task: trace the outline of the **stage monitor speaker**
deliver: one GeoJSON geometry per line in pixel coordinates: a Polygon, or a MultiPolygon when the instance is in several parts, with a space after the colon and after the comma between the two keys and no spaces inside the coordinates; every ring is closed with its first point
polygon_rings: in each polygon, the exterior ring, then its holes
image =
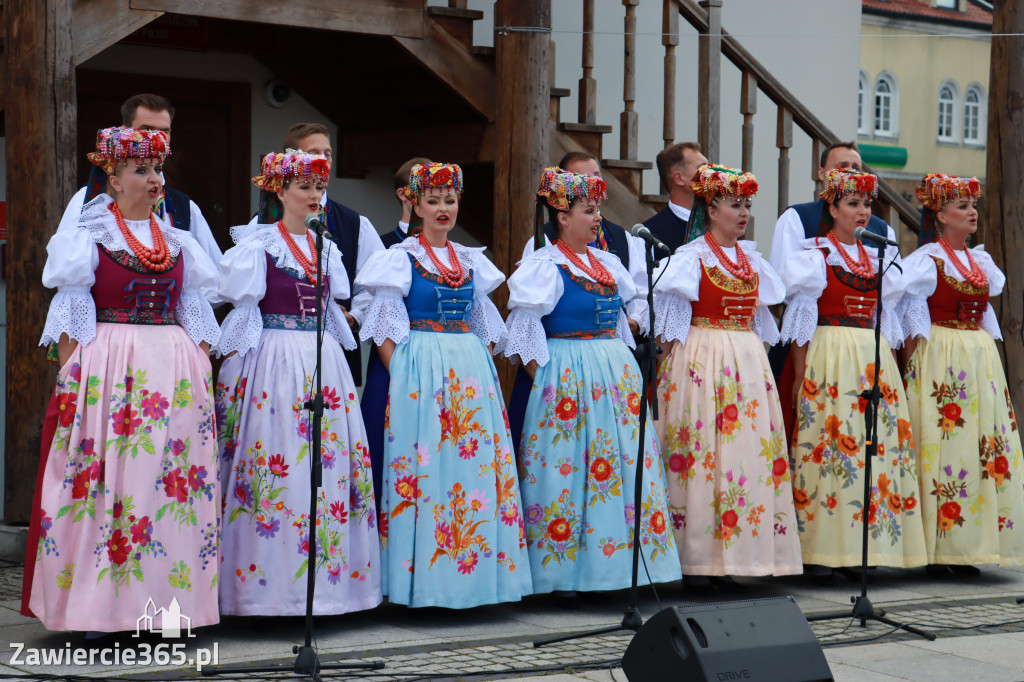
{"type": "Polygon", "coordinates": [[[805,617],[792,597],[776,598],[680,606],[664,609],[642,626],[629,645],[623,658],[623,669],[629,682],[833,682],[833,677],[822,650],[805,617]]]}

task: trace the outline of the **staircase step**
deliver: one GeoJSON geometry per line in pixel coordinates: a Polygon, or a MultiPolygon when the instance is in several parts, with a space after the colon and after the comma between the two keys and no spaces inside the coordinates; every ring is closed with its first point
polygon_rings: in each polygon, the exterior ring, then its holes
{"type": "Polygon", "coordinates": [[[483,18],[484,14],[482,11],[456,8],[427,6],[427,15],[431,17],[455,38],[468,48],[472,48],[473,36],[473,26],[475,21],[483,18]]]}
{"type": "Polygon", "coordinates": [[[602,153],[603,135],[611,132],[613,128],[609,125],[585,124],[566,122],[562,122],[557,125],[558,130],[569,135],[588,153],[600,159],[602,153]]]}
{"type": "Polygon", "coordinates": [[[552,86],[550,90],[550,113],[551,121],[557,124],[561,121],[560,111],[562,98],[568,96],[572,92],[567,88],[557,88],[552,86]]]}
{"type": "Polygon", "coordinates": [[[568,88],[562,88],[552,87],[549,95],[553,98],[561,98],[569,96],[571,94],[571,90],[568,88]]]}
{"type": "Polygon", "coordinates": [[[634,170],[643,170],[652,169],[655,165],[651,162],[621,159],[602,159],[600,162],[602,167],[627,169],[634,170]]]}
{"type": "Polygon", "coordinates": [[[643,171],[653,167],[652,163],[643,161],[620,159],[602,159],[600,163],[603,169],[612,174],[616,177],[636,195],[640,195],[642,191],[642,181],[643,171]]]}

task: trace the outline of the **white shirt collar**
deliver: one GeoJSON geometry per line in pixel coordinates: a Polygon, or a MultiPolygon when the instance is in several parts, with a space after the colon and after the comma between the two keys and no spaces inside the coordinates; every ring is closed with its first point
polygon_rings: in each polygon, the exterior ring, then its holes
{"type": "Polygon", "coordinates": [[[398,221],[398,226],[401,231],[407,233],[409,230],[410,224],[402,221],[398,221]]]}
{"type": "Polygon", "coordinates": [[[675,204],[670,201],[669,200],[668,205],[669,209],[680,219],[685,222],[688,222],[691,212],[691,210],[675,204]]]}

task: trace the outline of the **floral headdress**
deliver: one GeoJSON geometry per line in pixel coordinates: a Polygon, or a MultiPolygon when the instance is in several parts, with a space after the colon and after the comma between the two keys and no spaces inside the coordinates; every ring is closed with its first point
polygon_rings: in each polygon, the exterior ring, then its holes
{"type": "Polygon", "coordinates": [[[922,182],[916,189],[916,195],[923,205],[919,243],[921,245],[935,241],[937,234],[935,213],[942,209],[945,204],[958,198],[964,197],[980,199],[982,193],[980,181],[976,177],[967,178],[952,176],[941,173],[930,173],[922,178],[922,182]]]}
{"type": "Polygon", "coordinates": [[[282,191],[286,179],[308,182],[328,183],[330,175],[330,163],[324,155],[307,153],[299,150],[288,149],[283,153],[270,153],[264,156],[261,163],[261,174],[252,178],[252,182],[258,187],[269,192],[282,191]]]}
{"type": "Polygon", "coordinates": [[[167,132],[155,130],[145,130],[128,127],[110,127],[99,130],[96,137],[96,151],[90,152],[87,156],[92,163],[101,168],[109,175],[113,175],[118,164],[130,158],[157,159],[162,162],[164,158],[171,154],[167,132]]]}
{"type": "Polygon", "coordinates": [[[545,221],[547,204],[559,211],[568,211],[574,200],[583,199],[590,203],[599,203],[607,198],[606,182],[598,176],[578,174],[556,167],[549,167],[543,171],[539,187],[537,191],[535,233],[535,246],[538,247],[543,237],[543,228],[545,221]]]}
{"type": "Polygon", "coordinates": [[[827,202],[831,203],[848,194],[859,193],[870,195],[874,199],[878,194],[878,178],[873,174],[850,168],[838,167],[828,171],[822,192],[818,195],[827,202]]]}
{"type": "Polygon", "coordinates": [[[410,171],[410,180],[405,189],[406,197],[414,204],[425,191],[432,188],[452,187],[455,194],[461,198],[463,190],[463,170],[456,164],[438,163],[433,162],[428,164],[415,164],[410,171]]]}
{"type": "Polygon", "coordinates": [[[758,182],[753,174],[721,165],[704,164],[700,166],[691,182],[691,187],[695,194],[705,200],[709,205],[716,195],[733,196],[756,196],[758,189],[758,182]]]}
{"type": "Polygon", "coordinates": [[[687,225],[685,243],[704,235],[707,229],[707,208],[716,196],[756,196],[759,188],[757,180],[752,173],[716,164],[705,164],[700,166],[691,181],[691,188],[697,197],[687,225]]]}

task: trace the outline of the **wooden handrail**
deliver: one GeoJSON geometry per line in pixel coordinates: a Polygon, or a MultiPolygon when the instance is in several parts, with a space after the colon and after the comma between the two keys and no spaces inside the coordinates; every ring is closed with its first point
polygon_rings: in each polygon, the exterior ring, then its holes
{"type": "MultiPolygon", "coordinates": [[[[756,79],[759,90],[764,93],[777,105],[788,112],[794,123],[814,140],[830,144],[839,141],[838,137],[786,88],[732,36],[722,28],[721,33],[721,52],[745,74],[749,73],[756,79]]],[[[902,221],[914,232],[918,232],[920,228],[919,214],[909,202],[902,197],[894,187],[880,178],[879,193],[882,200],[893,207],[902,221]]],[[[680,14],[699,32],[708,33],[708,14],[693,0],[672,0],[678,6],[680,14]]],[[[864,169],[870,171],[870,166],[864,169]]]]}

